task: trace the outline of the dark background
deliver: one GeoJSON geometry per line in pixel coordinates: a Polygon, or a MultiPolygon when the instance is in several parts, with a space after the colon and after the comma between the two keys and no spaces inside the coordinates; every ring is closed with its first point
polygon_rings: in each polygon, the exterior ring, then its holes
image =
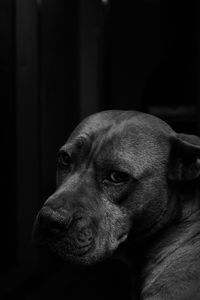
{"type": "Polygon", "coordinates": [[[15,299],[18,295],[22,299],[108,299],[127,298],[129,291],[128,271],[125,266],[111,262],[106,262],[100,266],[85,271],[60,262],[49,253],[36,249],[31,242],[31,231],[35,216],[44,201],[55,189],[56,152],[80,120],[92,113],[106,109],[120,109],[139,110],[157,115],[164,119],[177,131],[199,134],[200,130],[199,69],[199,25],[198,20],[199,12],[198,1],[181,2],[169,0],[102,1],[98,0],[0,0],[0,82],[1,112],[1,175],[2,173],[0,230],[1,238],[1,299],[15,299]]]}

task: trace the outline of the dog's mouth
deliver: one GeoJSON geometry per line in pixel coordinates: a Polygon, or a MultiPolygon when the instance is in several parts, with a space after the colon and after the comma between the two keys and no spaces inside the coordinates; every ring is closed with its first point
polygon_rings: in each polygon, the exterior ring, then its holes
{"type": "Polygon", "coordinates": [[[47,246],[51,251],[57,255],[62,259],[76,264],[83,265],[91,265],[103,260],[113,255],[113,252],[115,252],[119,245],[120,245],[126,241],[128,233],[124,232],[117,238],[114,246],[110,251],[109,248],[111,247],[107,247],[104,241],[102,241],[102,245],[97,242],[93,236],[89,241],[84,239],[86,232],[82,233],[75,232],[71,234],[66,233],[65,235],[61,234],[57,234],[57,231],[51,232],[46,232],[44,237],[44,235],[40,237],[40,246],[47,246]]]}
{"type": "Polygon", "coordinates": [[[95,242],[94,231],[92,227],[83,220],[76,220],[76,222],[74,221],[68,229],[64,230],[60,230],[60,228],[46,226],[42,226],[36,222],[34,228],[33,237],[33,241],[36,245],[41,247],[46,246],[63,258],[67,260],[71,257],[80,258],[89,255],[95,248],[95,242]]]}
{"type": "Polygon", "coordinates": [[[40,247],[48,248],[62,259],[65,261],[73,262],[78,263],[84,263],[85,258],[88,258],[94,252],[95,248],[95,243],[94,238],[92,241],[83,243],[82,244],[74,238],[71,238],[68,236],[52,234],[49,234],[49,233],[44,236],[40,236],[36,244],[40,247]]]}
{"type": "Polygon", "coordinates": [[[93,251],[94,247],[94,242],[91,242],[82,246],[79,245],[68,239],[58,239],[56,240],[50,239],[46,241],[48,243],[47,244],[51,250],[60,256],[65,260],[69,260],[83,258],[86,256],[88,256],[93,251]]]}
{"type": "Polygon", "coordinates": [[[120,244],[126,241],[126,240],[128,236],[128,232],[124,232],[120,234],[118,238],[119,244],[120,244]]]}
{"type": "Polygon", "coordinates": [[[47,247],[64,260],[82,264],[92,264],[112,255],[113,251],[117,249],[119,245],[127,239],[128,233],[125,229],[121,232],[121,234],[107,230],[101,231],[94,220],[83,215],[77,214],[72,217],[68,223],[57,215],[52,215],[52,211],[46,209],[44,212],[46,213],[46,219],[37,218],[34,228],[34,239],[37,245],[47,247]]]}
{"type": "Polygon", "coordinates": [[[84,236],[90,236],[90,229],[88,228],[87,230],[83,230],[83,232],[78,232],[74,231],[73,233],[57,234],[57,231],[50,232],[46,231],[45,233],[40,234],[40,241],[39,245],[47,247],[54,253],[58,256],[65,261],[68,261],[76,264],[83,265],[91,265],[103,260],[111,256],[118,246],[124,242],[127,238],[127,233],[125,232],[120,235],[116,240],[115,246],[111,250],[106,246],[105,241],[99,242],[97,237],[97,242],[93,235],[88,239],[84,236]]]}
{"type": "Polygon", "coordinates": [[[74,255],[77,256],[81,257],[87,255],[85,254],[89,254],[90,251],[91,253],[94,244],[92,243],[89,244],[84,246],[80,248],[76,248],[76,251],[73,252],[74,255]]]}

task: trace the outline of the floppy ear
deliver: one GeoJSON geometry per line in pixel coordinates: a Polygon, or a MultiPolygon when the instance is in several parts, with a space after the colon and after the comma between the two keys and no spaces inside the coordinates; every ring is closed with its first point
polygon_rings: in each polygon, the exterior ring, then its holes
{"type": "Polygon", "coordinates": [[[168,179],[174,181],[190,181],[194,180],[200,176],[200,138],[196,136],[192,135],[184,134],[176,134],[172,139],[171,153],[170,157],[169,168],[168,179]]]}

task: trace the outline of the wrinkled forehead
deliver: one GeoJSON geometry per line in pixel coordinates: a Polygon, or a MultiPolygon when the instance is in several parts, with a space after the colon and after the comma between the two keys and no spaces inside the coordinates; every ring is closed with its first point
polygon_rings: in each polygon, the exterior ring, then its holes
{"type": "Polygon", "coordinates": [[[140,126],[133,124],[123,124],[123,126],[118,125],[114,128],[110,128],[100,139],[97,139],[97,143],[99,150],[100,156],[118,158],[130,161],[134,162],[132,163],[151,165],[168,157],[169,147],[168,141],[163,135],[153,131],[149,128],[145,126],[141,128],[140,126]]]}
{"type": "Polygon", "coordinates": [[[135,122],[131,119],[114,120],[107,118],[104,119],[100,118],[95,118],[79,125],[72,134],[68,141],[70,143],[81,141],[87,143],[88,147],[92,149],[94,153],[103,159],[105,157],[118,159],[122,158],[130,160],[137,159],[137,162],[142,161],[140,162],[151,164],[158,160],[165,158],[168,154],[168,142],[165,135],[154,126],[151,126],[146,122],[137,118],[135,122]]]}
{"type": "Polygon", "coordinates": [[[109,131],[111,133],[117,133],[123,132],[123,134],[126,134],[126,131],[135,133],[135,138],[137,134],[153,136],[155,137],[160,135],[164,136],[172,134],[172,128],[166,123],[160,119],[154,116],[147,114],[135,111],[105,111],[103,112],[97,113],[88,117],[81,122],[75,129],[72,133],[70,137],[72,139],[79,135],[83,134],[87,134],[94,137],[99,136],[109,131]]]}

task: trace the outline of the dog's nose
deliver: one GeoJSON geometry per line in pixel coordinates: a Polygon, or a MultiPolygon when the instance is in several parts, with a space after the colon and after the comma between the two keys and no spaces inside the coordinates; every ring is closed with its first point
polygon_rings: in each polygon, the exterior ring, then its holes
{"type": "Polygon", "coordinates": [[[37,220],[38,223],[41,228],[47,231],[49,231],[55,233],[61,233],[66,231],[69,225],[69,218],[70,217],[61,215],[59,212],[56,212],[51,209],[47,207],[43,208],[42,208],[38,215],[37,220]]]}

